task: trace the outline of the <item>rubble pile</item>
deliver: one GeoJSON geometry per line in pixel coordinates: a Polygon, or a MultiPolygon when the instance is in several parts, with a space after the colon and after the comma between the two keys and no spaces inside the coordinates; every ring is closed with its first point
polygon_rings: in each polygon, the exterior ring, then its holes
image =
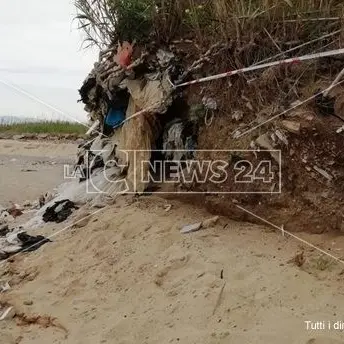
{"type": "Polygon", "coordinates": [[[29,252],[34,251],[46,243],[50,242],[50,240],[41,235],[36,236],[32,236],[26,233],[23,226],[19,226],[14,223],[15,219],[16,218],[21,216],[28,211],[26,211],[24,206],[22,207],[14,203],[10,208],[5,208],[0,205],[0,260],[3,260],[19,252],[29,252]]]}
{"type": "Polygon", "coordinates": [[[281,223],[289,230],[304,230],[320,233],[326,230],[343,231],[344,225],[342,190],[344,176],[342,147],[343,137],[339,128],[343,123],[343,88],[339,85],[326,95],[324,91],[342,68],[342,61],[328,58],[316,63],[301,65],[276,65],[260,72],[232,76],[230,72],[218,74],[231,67],[235,50],[229,44],[214,44],[202,56],[196,44],[184,41],[174,41],[168,46],[147,45],[142,47],[125,42],[101,52],[97,61],[78,91],[90,121],[86,139],[79,144],[74,170],[78,178],[59,187],[55,199],[44,197],[39,200],[40,208],[36,216],[27,226],[31,229],[48,221],[60,222],[68,218],[75,206],[90,202],[96,209],[112,203],[115,196],[127,192],[141,194],[157,187],[163,192],[172,189],[170,185],[149,184],[156,161],[180,162],[178,171],[182,177],[173,182],[173,191],[191,192],[182,199],[203,206],[216,213],[247,221],[247,216],[236,205],[243,205],[273,223],[281,223]],[[185,162],[224,161],[226,179],[219,183],[207,177],[199,182],[192,179],[194,172],[185,168],[185,162]],[[240,173],[248,178],[245,182],[236,181],[240,173]],[[193,196],[193,192],[200,192],[205,197],[193,196]],[[216,74],[228,77],[215,80],[216,74]],[[202,78],[208,82],[199,83],[202,78]]]}
{"type": "Polygon", "coordinates": [[[95,188],[105,189],[109,196],[125,191],[141,193],[147,188],[146,177],[149,171],[146,165],[141,164],[141,161],[149,161],[152,157],[152,151],[159,149],[171,150],[162,158],[171,159],[182,159],[184,154],[173,153],[174,150],[186,150],[191,152],[196,148],[197,132],[197,119],[186,118],[178,106],[174,106],[181,98],[180,93],[175,92],[174,83],[189,74],[181,66],[177,56],[170,51],[160,49],[149,51],[142,51],[140,56],[131,63],[132,53],[137,50],[126,41],[117,48],[113,48],[101,53],[98,61],[84,82],[79,92],[89,116],[91,128],[88,133],[90,138],[79,146],[76,168],[81,171],[80,182],[92,177],[92,182],[98,183],[95,188]]]}

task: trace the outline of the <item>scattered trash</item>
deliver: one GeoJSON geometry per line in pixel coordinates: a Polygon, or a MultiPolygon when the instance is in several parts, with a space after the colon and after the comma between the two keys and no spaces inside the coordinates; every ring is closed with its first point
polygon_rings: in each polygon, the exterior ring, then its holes
{"type": "Polygon", "coordinates": [[[133,48],[134,44],[130,44],[129,42],[125,41],[124,41],[121,45],[119,41],[118,44],[116,59],[117,64],[124,68],[127,68],[131,63],[131,59],[133,52],[133,48]]]}
{"type": "Polygon", "coordinates": [[[52,206],[47,208],[44,214],[43,215],[43,221],[46,222],[54,222],[59,223],[65,221],[72,213],[72,209],[78,209],[75,204],[71,201],[67,199],[59,201],[58,201],[52,206]]]}
{"type": "Polygon", "coordinates": [[[0,305],[0,321],[13,319],[16,314],[14,307],[10,306],[0,305]]]}
{"type": "Polygon", "coordinates": [[[338,134],[344,131],[344,125],[342,126],[341,127],[337,129],[336,133],[338,133],[338,134]]]}
{"type": "Polygon", "coordinates": [[[288,145],[288,140],[284,133],[281,131],[277,129],[275,132],[275,134],[278,138],[281,141],[286,145],[288,145]]]}
{"type": "Polygon", "coordinates": [[[2,224],[4,225],[0,225],[0,236],[5,236],[8,232],[12,231],[9,229],[9,225],[7,224],[2,224]]]}
{"type": "Polygon", "coordinates": [[[35,236],[28,235],[26,232],[21,232],[17,233],[17,238],[20,242],[22,246],[22,247],[21,251],[30,252],[34,251],[41,247],[43,245],[49,242],[51,242],[51,240],[41,235],[35,236]]]}
{"type": "Polygon", "coordinates": [[[173,160],[180,161],[184,154],[185,153],[181,150],[184,150],[184,145],[182,137],[182,133],[184,128],[184,124],[182,122],[178,121],[179,122],[174,122],[169,126],[167,126],[164,135],[163,149],[166,151],[171,151],[167,154],[171,155],[167,158],[171,158],[173,160]],[[173,151],[175,150],[176,152],[173,151]]]}
{"type": "Polygon", "coordinates": [[[324,177],[330,181],[332,181],[333,178],[329,173],[322,169],[316,166],[313,166],[314,171],[315,170],[324,177]]]}
{"type": "Polygon", "coordinates": [[[86,133],[85,135],[88,136],[92,134],[98,127],[99,129],[100,121],[98,120],[96,120],[86,133]]]}
{"type": "Polygon", "coordinates": [[[105,124],[111,127],[117,127],[121,125],[125,119],[125,109],[116,109],[110,108],[110,109],[105,119],[105,124]]]}
{"type": "Polygon", "coordinates": [[[23,213],[18,204],[13,204],[12,207],[7,209],[7,212],[14,218],[21,216],[23,213]]]}
{"type": "Polygon", "coordinates": [[[284,128],[288,131],[295,134],[299,134],[301,126],[300,123],[292,121],[287,120],[283,120],[281,123],[284,128]]]}
{"type": "Polygon", "coordinates": [[[166,125],[165,130],[163,134],[163,148],[166,160],[180,161],[184,159],[192,159],[197,145],[196,141],[195,130],[192,123],[186,123],[179,119],[176,119],[166,125]]]}
{"type": "Polygon", "coordinates": [[[0,292],[5,292],[11,289],[10,284],[9,286],[9,282],[5,281],[7,282],[0,282],[0,292]]]}
{"type": "Polygon", "coordinates": [[[0,259],[5,259],[14,254],[20,252],[31,252],[36,250],[43,245],[48,242],[50,242],[50,240],[41,235],[35,236],[29,236],[26,232],[22,231],[17,232],[13,231],[8,233],[4,237],[0,237],[0,259]]]}
{"type": "Polygon", "coordinates": [[[215,226],[219,219],[219,216],[214,216],[216,217],[213,217],[209,219],[203,221],[201,225],[202,228],[209,228],[215,226]]]}
{"type": "Polygon", "coordinates": [[[14,217],[10,215],[8,211],[6,210],[2,210],[4,211],[0,211],[0,225],[9,223],[13,221],[14,221],[14,217]]]}
{"type": "Polygon", "coordinates": [[[213,110],[217,110],[218,106],[216,100],[212,99],[214,98],[206,97],[206,96],[202,98],[202,102],[206,109],[213,110]]]}
{"type": "Polygon", "coordinates": [[[183,234],[192,233],[190,232],[195,232],[201,229],[202,223],[200,222],[198,223],[197,223],[189,225],[184,226],[181,230],[181,233],[183,234]]]}
{"type": "Polygon", "coordinates": [[[210,228],[214,226],[215,226],[219,219],[219,216],[214,216],[214,217],[207,219],[201,222],[196,223],[189,225],[184,226],[181,230],[181,234],[185,234],[198,231],[199,230],[202,228],[210,228]]]}
{"type": "MultiPolygon", "coordinates": [[[[99,61],[88,75],[79,91],[82,101],[85,105],[85,109],[89,114],[91,128],[86,135],[94,135],[94,129],[98,128],[98,135],[94,139],[94,144],[84,144],[79,146],[75,172],[81,172],[80,183],[84,182],[92,176],[92,183],[97,176],[99,181],[107,186],[118,179],[124,182],[117,186],[109,187],[112,191],[108,194],[113,196],[122,190],[143,193],[148,186],[147,178],[149,171],[149,164],[141,164],[140,161],[150,161],[153,149],[164,147],[156,147],[157,140],[164,136],[165,140],[160,144],[171,147],[173,151],[179,149],[190,151],[190,156],[196,145],[194,132],[188,128],[193,128],[193,124],[181,119],[179,124],[164,124],[164,128],[160,128],[160,122],[159,115],[165,114],[172,104],[175,98],[180,96],[174,94],[173,81],[182,73],[183,69],[174,58],[174,52],[162,50],[141,51],[141,56],[131,62],[134,48],[134,43],[125,42],[118,43],[117,47],[111,46],[99,55],[99,61]],[[97,145],[98,153],[94,152],[97,145]]],[[[217,103],[211,98],[205,99],[207,108],[212,109],[217,108],[217,103]]]]}
{"type": "Polygon", "coordinates": [[[23,251],[29,252],[34,251],[46,243],[51,241],[50,240],[40,235],[36,236],[30,236],[25,232],[21,232],[15,233],[11,232],[4,237],[0,237],[0,259],[5,259],[14,254],[23,251]]]}

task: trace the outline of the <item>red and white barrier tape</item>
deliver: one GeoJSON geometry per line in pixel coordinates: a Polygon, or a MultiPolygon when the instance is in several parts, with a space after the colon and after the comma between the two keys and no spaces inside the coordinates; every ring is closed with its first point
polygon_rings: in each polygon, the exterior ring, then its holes
{"type": "Polygon", "coordinates": [[[201,83],[203,82],[215,80],[235,75],[257,70],[263,69],[274,66],[283,65],[293,64],[297,64],[303,61],[315,59],[323,57],[335,56],[336,55],[344,54],[344,49],[335,49],[337,50],[332,50],[325,52],[310,54],[298,57],[280,60],[262,64],[255,65],[244,68],[223,73],[207,77],[202,78],[187,82],[178,85],[174,85],[174,88],[177,88],[189,85],[201,83]]]}

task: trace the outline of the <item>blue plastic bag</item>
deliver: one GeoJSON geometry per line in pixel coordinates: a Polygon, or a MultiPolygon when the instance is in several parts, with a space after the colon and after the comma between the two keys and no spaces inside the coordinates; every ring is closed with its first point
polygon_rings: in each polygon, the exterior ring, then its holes
{"type": "Polygon", "coordinates": [[[111,127],[115,127],[120,126],[123,122],[125,118],[125,114],[124,110],[119,108],[117,109],[110,108],[105,120],[105,124],[111,127]]]}

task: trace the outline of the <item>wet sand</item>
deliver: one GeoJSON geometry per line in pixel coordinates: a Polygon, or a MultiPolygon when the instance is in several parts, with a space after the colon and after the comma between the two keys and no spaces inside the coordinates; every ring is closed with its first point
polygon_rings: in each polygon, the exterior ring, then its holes
{"type": "Polygon", "coordinates": [[[51,191],[64,180],[64,164],[73,164],[76,155],[77,145],[73,143],[68,144],[66,143],[61,144],[53,142],[22,141],[8,140],[0,140],[0,205],[6,206],[10,202],[21,203],[27,200],[35,200],[42,194],[51,191]]]}

